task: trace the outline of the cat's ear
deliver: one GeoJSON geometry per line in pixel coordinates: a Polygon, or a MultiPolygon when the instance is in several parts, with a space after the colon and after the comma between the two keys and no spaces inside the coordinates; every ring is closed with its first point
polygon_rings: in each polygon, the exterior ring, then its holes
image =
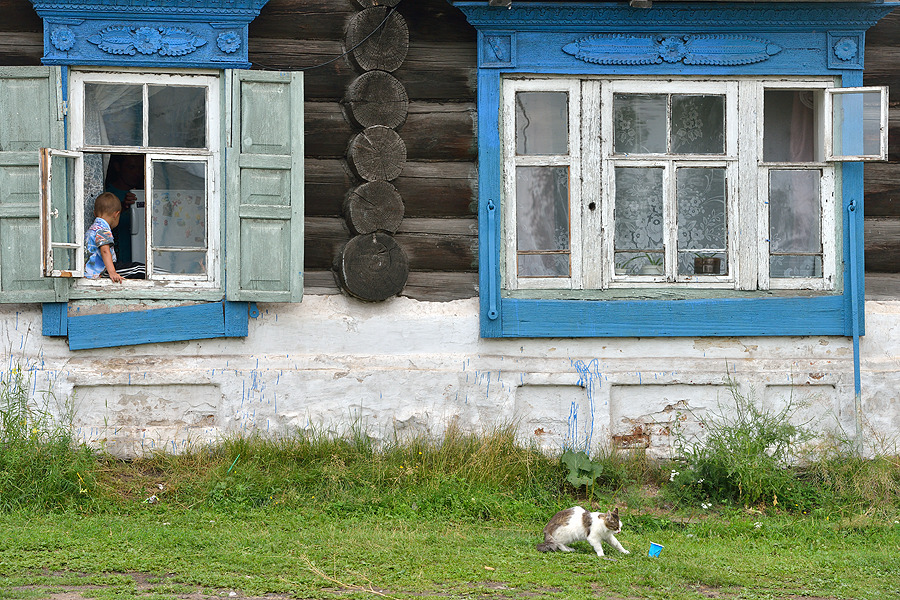
{"type": "Polygon", "coordinates": [[[614,507],[614,508],[611,512],[614,516],[618,517],[619,513],[618,512],[618,507],[614,507]]]}

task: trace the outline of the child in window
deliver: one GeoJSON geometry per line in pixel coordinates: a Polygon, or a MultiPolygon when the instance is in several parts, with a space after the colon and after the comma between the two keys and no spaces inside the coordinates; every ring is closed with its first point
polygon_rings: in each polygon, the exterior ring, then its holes
{"type": "Polygon", "coordinates": [[[88,258],[85,265],[85,278],[98,279],[105,272],[113,282],[121,283],[124,278],[144,278],[144,265],[140,263],[117,264],[112,229],[119,223],[122,207],[120,200],[112,193],[106,192],[99,195],[94,202],[94,210],[95,220],[85,234],[85,247],[88,258]]]}

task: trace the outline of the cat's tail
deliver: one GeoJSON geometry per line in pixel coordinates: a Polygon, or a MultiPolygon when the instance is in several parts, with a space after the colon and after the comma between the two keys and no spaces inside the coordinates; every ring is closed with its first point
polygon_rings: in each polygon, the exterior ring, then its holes
{"type": "Polygon", "coordinates": [[[536,549],[541,552],[547,552],[560,551],[564,548],[560,544],[554,541],[546,541],[537,545],[536,544],[536,549]]]}

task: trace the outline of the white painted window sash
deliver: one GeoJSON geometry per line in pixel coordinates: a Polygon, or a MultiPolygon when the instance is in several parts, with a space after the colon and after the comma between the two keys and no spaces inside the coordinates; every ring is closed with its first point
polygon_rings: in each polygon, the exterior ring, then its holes
{"type": "Polygon", "coordinates": [[[763,150],[764,144],[764,94],[767,89],[806,90],[821,92],[821,97],[817,97],[817,121],[814,128],[823,135],[816,153],[824,155],[829,144],[828,113],[824,103],[829,89],[834,85],[833,80],[783,80],[759,82],[754,84],[754,92],[757,108],[756,155],[758,164],[757,173],[758,206],[757,285],[759,290],[810,290],[825,291],[834,289],[837,264],[837,228],[835,208],[835,176],[833,163],[818,161],[806,163],[792,163],[764,162],[763,150]],[[820,203],[820,231],[822,246],[822,277],[771,278],[770,266],[769,179],[772,170],[810,170],[822,172],[819,183],[820,203]]]}
{"type": "MultiPolygon", "coordinates": [[[[605,86],[603,98],[603,130],[609,132],[604,137],[602,148],[606,186],[604,218],[605,248],[604,280],[610,288],[658,287],[659,283],[665,283],[667,287],[716,288],[734,288],[738,226],[738,171],[737,166],[739,129],[738,108],[738,83],[733,81],[675,82],[616,80],[605,86]],[[725,95],[725,155],[675,155],[663,154],[615,155],[613,145],[613,97],[615,93],[664,94],[725,95]],[[726,248],[729,264],[726,276],[680,276],[677,272],[677,209],[675,169],[687,167],[720,167],[726,169],[726,248]],[[661,275],[616,275],[615,270],[615,182],[614,171],[617,166],[640,167],[662,167],[664,171],[664,196],[663,201],[665,273],[661,275]]],[[[670,139],[671,122],[667,121],[666,139],[670,139]]]]}
{"type": "Polygon", "coordinates": [[[503,242],[505,287],[510,290],[521,289],[580,289],[582,285],[581,180],[581,105],[580,82],[576,79],[558,79],[504,79],[502,122],[504,165],[503,242]],[[569,212],[569,256],[570,272],[569,277],[518,277],[518,251],[516,219],[516,168],[526,166],[568,166],[569,212]],[[516,149],[515,101],[517,92],[564,92],[568,94],[568,155],[537,155],[517,156],[516,149]]]}

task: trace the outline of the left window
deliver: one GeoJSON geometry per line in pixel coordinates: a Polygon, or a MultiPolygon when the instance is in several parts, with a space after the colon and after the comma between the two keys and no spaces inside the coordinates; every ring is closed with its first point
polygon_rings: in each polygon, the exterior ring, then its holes
{"type": "MultiPolygon", "coordinates": [[[[219,286],[220,145],[219,78],[211,74],[157,73],[71,70],[69,81],[69,114],[71,150],[45,150],[41,156],[42,228],[42,269],[45,276],[83,277],[84,255],[84,229],[94,220],[93,201],[101,192],[110,191],[122,201],[123,209],[118,227],[114,229],[118,262],[145,264],[145,280],[128,282],[134,286],[157,287],[214,288],[219,286]]],[[[89,287],[109,285],[109,279],[83,279],[78,285],[89,287]]]]}

